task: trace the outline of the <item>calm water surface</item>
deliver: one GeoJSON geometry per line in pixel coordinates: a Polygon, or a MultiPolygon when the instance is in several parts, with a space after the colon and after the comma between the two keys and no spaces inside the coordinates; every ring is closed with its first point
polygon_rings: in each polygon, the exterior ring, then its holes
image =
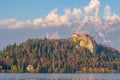
{"type": "Polygon", "coordinates": [[[44,74],[32,73],[34,74],[30,73],[0,73],[0,80],[120,80],[120,74],[44,74]]]}

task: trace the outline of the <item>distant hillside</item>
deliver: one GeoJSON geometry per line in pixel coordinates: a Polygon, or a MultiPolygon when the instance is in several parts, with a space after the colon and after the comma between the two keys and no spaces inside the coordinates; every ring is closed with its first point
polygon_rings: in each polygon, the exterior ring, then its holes
{"type": "MultiPolygon", "coordinates": [[[[90,73],[103,73],[120,72],[120,53],[116,50],[110,47],[99,44],[96,43],[94,47],[94,45],[88,45],[88,42],[87,44],[88,46],[81,47],[81,44],[85,45],[84,44],[80,42],[81,38],[77,41],[76,42],[72,39],[74,38],[66,39],[48,39],[44,38],[46,39],[30,39],[25,42],[21,43],[22,44],[16,45],[17,44],[7,46],[4,50],[0,52],[0,72],[30,72],[49,73],[90,73]],[[96,51],[90,50],[94,48],[94,49],[96,51]],[[90,47],[93,46],[93,48],[90,47]]],[[[91,44],[90,42],[89,44],[91,44]]],[[[85,42],[86,44],[86,41],[85,42]]]]}

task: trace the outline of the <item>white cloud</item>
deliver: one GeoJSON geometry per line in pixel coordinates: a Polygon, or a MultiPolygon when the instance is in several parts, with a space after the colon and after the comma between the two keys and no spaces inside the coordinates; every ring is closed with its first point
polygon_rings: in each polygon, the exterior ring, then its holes
{"type": "Polygon", "coordinates": [[[46,19],[45,17],[44,21],[46,24],[46,26],[58,26],[59,24],[59,17],[57,13],[57,9],[56,9],[52,11],[46,16],[46,19]]]}
{"type": "Polygon", "coordinates": [[[75,8],[74,9],[72,14],[76,16],[76,17],[80,17],[82,14],[82,13],[81,9],[75,8]]]}
{"type": "MultiPolygon", "coordinates": [[[[71,12],[70,9],[65,9],[64,14],[62,15],[57,14],[57,9],[52,10],[45,18],[38,18],[38,19],[36,19],[33,21],[34,26],[40,26],[40,27],[49,27],[49,26],[61,26],[61,25],[66,25],[69,26],[71,23],[69,22],[69,19],[72,13],[71,12]]],[[[74,13],[74,15],[77,15],[81,13],[79,11],[75,13],[78,13],[78,14],[76,14],[74,13]]],[[[75,11],[74,11],[75,12],[75,11]]]]}
{"type": "Polygon", "coordinates": [[[99,32],[99,34],[98,35],[103,38],[105,37],[103,33],[99,32]]]}
{"type": "Polygon", "coordinates": [[[111,7],[108,5],[107,5],[104,10],[105,12],[105,16],[112,14],[111,13],[111,7]]]}
{"type": "Polygon", "coordinates": [[[100,1],[98,0],[91,0],[89,4],[89,5],[84,8],[85,13],[87,14],[91,13],[95,10],[96,13],[94,14],[98,15],[99,11],[98,13],[100,5],[100,1]]]}
{"type": "Polygon", "coordinates": [[[0,26],[6,26],[6,27],[11,29],[18,28],[22,28],[28,26],[32,26],[32,21],[28,20],[24,21],[19,21],[13,18],[9,18],[11,19],[0,20],[0,26]]]}
{"type": "Polygon", "coordinates": [[[46,38],[49,39],[60,39],[60,37],[58,33],[56,32],[51,34],[47,33],[46,36],[46,38]]]}
{"type": "Polygon", "coordinates": [[[106,39],[103,39],[103,42],[106,43],[111,43],[111,41],[106,39]]]}
{"type": "Polygon", "coordinates": [[[106,36],[101,32],[99,32],[98,35],[102,38],[104,43],[111,43],[111,41],[106,39],[106,36]]]}
{"type": "Polygon", "coordinates": [[[15,23],[16,21],[16,19],[12,18],[8,19],[0,20],[0,25],[4,25],[8,26],[15,23]]]}
{"type": "Polygon", "coordinates": [[[33,21],[33,26],[38,27],[42,24],[43,20],[42,18],[38,18],[33,21]]]}
{"type": "Polygon", "coordinates": [[[29,29],[29,27],[38,28],[43,28],[52,27],[50,26],[54,27],[67,26],[71,28],[71,29],[75,28],[80,31],[84,26],[91,27],[91,26],[97,30],[105,30],[106,28],[109,29],[107,28],[114,29],[109,26],[117,25],[115,24],[120,23],[120,16],[116,14],[111,12],[111,8],[108,4],[105,8],[104,11],[105,14],[104,17],[99,17],[100,4],[100,0],[91,0],[89,4],[87,5],[89,6],[84,6],[86,7],[82,9],[78,8],[75,8],[71,10],[72,9],[65,9],[63,14],[58,14],[58,11],[59,10],[55,9],[51,11],[44,17],[40,17],[33,20],[27,20],[25,21],[19,20],[12,18],[8,19],[0,20],[0,26],[5,26],[5,28],[9,28],[12,29],[28,27],[29,29]]]}
{"type": "Polygon", "coordinates": [[[24,26],[25,26],[23,21],[17,21],[17,22],[9,27],[10,28],[20,28],[24,26]]]}
{"type": "Polygon", "coordinates": [[[107,25],[110,24],[108,25],[112,25],[112,24],[120,22],[120,16],[119,16],[116,14],[111,12],[111,7],[108,5],[107,5],[104,10],[105,12],[104,20],[105,20],[107,25]]]}

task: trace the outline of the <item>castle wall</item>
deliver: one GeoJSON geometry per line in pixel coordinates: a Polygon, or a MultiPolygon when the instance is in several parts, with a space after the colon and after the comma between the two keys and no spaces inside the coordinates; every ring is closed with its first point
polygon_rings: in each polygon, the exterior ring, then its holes
{"type": "Polygon", "coordinates": [[[75,41],[79,40],[80,41],[79,45],[80,43],[80,47],[84,47],[88,49],[92,52],[96,51],[94,50],[95,48],[95,43],[93,39],[94,38],[92,38],[88,35],[84,35],[86,34],[82,35],[75,34],[73,35],[72,36],[72,37],[74,40],[75,41]]]}

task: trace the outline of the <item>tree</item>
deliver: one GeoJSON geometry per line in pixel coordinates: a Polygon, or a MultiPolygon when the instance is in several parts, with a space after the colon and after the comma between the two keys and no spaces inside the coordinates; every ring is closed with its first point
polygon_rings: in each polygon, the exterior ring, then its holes
{"type": "Polygon", "coordinates": [[[98,73],[98,70],[95,66],[93,69],[94,73],[98,73]]]}
{"type": "Polygon", "coordinates": [[[101,73],[105,73],[105,69],[103,68],[101,68],[100,71],[101,73]]]}
{"type": "Polygon", "coordinates": [[[36,73],[40,72],[40,65],[38,63],[36,68],[35,71],[36,72],[38,72],[36,73]]]}
{"type": "Polygon", "coordinates": [[[23,69],[19,66],[21,65],[17,65],[17,72],[19,72],[19,73],[23,72],[23,69]]]}
{"type": "Polygon", "coordinates": [[[28,65],[26,69],[28,71],[32,73],[34,72],[34,67],[32,65],[28,65]]]}
{"type": "Polygon", "coordinates": [[[82,68],[82,72],[85,73],[87,72],[87,68],[85,66],[82,68]]]}
{"type": "Polygon", "coordinates": [[[75,42],[71,39],[56,39],[58,40],[52,39],[30,39],[18,45],[15,45],[17,44],[7,46],[3,51],[0,51],[0,66],[2,66],[1,70],[7,72],[37,72],[48,73],[57,72],[64,73],[62,72],[69,73],[75,73],[76,71],[80,71],[84,73],[88,72],[92,73],[103,72],[111,72],[111,70],[113,71],[120,72],[120,56],[118,52],[114,52],[111,50],[102,45],[97,44],[96,51],[95,53],[91,53],[87,48],[81,47],[79,45],[79,40],[75,42]],[[31,64],[33,68],[29,71],[26,69],[29,64],[31,64]]]}
{"type": "Polygon", "coordinates": [[[91,66],[89,69],[89,73],[93,73],[93,70],[91,66]]]}
{"type": "Polygon", "coordinates": [[[17,72],[17,66],[16,65],[12,65],[11,68],[11,72],[17,72]]]}

